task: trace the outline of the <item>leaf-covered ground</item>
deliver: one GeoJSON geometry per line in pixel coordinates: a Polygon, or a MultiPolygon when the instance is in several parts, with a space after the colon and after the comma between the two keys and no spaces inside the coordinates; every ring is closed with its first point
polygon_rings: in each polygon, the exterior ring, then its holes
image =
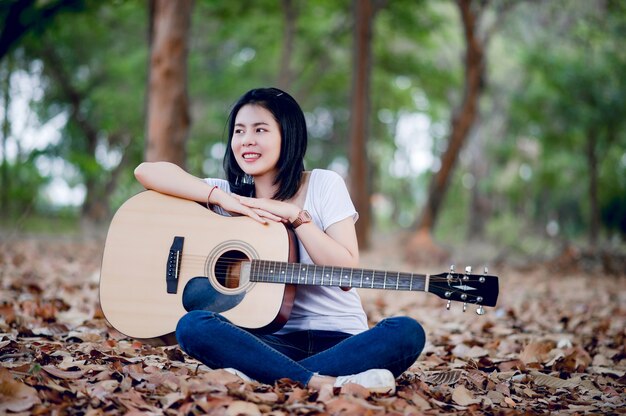
{"type": "MultiPolygon", "coordinates": [[[[245,414],[302,415],[333,414],[515,414],[519,413],[626,414],[626,276],[605,275],[600,268],[582,268],[578,262],[531,264],[524,268],[501,264],[489,271],[500,276],[500,295],[498,306],[481,317],[455,303],[448,312],[442,299],[421,293],[361,291],[370,322],[398,314],[413,316],[423,323],[429,339],[422,357],[399,379],[396,395],[372,395],[352,384],[340,390],[312,391],[285,379],[272,386],[244,381],[222,370],[211,370],[184,355],[177,347],[154,347],[127,339],[107,326],[98,308],[98,282],[103,240],[96,238],[30,238],[11,236],[0,241],[0,414],[196,414],[229,415],[245,414]]],[[[439,272],[444,270],[415,270],[399,260],[399,246],[388,242],[363,256],[363,266],[400,271],[439,272]]]]}

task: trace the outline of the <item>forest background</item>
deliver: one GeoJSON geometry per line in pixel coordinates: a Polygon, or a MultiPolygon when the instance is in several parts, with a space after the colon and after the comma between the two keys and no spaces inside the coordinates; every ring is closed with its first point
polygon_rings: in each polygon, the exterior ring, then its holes
{"type": "MultiPolygon", "coordinates": [[[[431,342],[416,373],[424,380],[428,370],[449,370],[443,392],[409,378],[405,382],[429,401],[421,410],[490,409],[493,402],[509,409],[530,399],[543,410],[564,409],[557,389],[568,388],[551,379],[543,385],[522,384],[517,395],[513,386],[530,379],[508,379],[500,401],[462,397],[444,389],[461,381],[476,394],[487,394],[476,380],[487,371],[516,369],[527,377],[531,371],[509,363],[537,364],[539,370],[567,379],[571,372],[583,372],[582,380],[596,383],[569,408],[596,410],[622,405],[625,366],[623,297],[626,254],[626,3],[618,0],[494,1],[374,0],[336,1],[262,0],[258,1],[0,0],[0,278],[0,350],[4,364],[28,385],[39,386],[39,401],[71,407],[67,396],[53,398],[37,372],[20,370],[18,355],[42,364],[56,363],[48,347],[27,345],[38,324],[49,342],[58,341],[78,359],[69,340],[83,339],[60,315],[79,310],[86,326],[95,325],[108,346],[143,355],[148,351],[106,332],[96,309],[98,284],[92,278],[111,216],[126,199],[142,190],[131,172],[142,160],[171,160],[198,176],[221,176],[227,113],[240,94],[258,86],[276,86],[290,92],[305,110],[310,136],[306,168],[331,168],[345,177],[360,215],[357,230],[365,264],[389,268],[430,270],[458,261],[508,272],[501,288],[503,307],[483,326],[470,325],[461,343],[458,315],[450,315],[444,328],[429,332],[431,342]],[[547,343],[541,319],[576,334],[564,344],[547,343]],[[457,373],[459,356],[483,373],[457,373]],[[481,346],[484,356],[446,347],[455,341],[471,349],[481,346]],[[492,339],[505,334],[515,342],[498,341],[498,352],[492,339]],[[65,289],[79,300],[62,297],[65,289]],[[607,339],[589,338],[600,331],[607,339]],[[529,394],[527,386],[541,386],[529,394]]],[[[371,322],[399,311],[399,300],[380,297],[366,307],[371,322]]],[[[410,304],[401,310],[429,322],[428,304],[410,304]]],[[[48,367],[49,375],[73,384],[74,377],[48,367]]],[[[189,404],[187,396],[167,406],[189,404]]],[[[116,408],[134,408],[121,400],[116,408]]]]}
{"type": "Polygon", "coordinates": [[[293,93],[305,111],[311,135],[306,167],[332,168],[345,176],[360,213],[359,235],[362,246],[368,247],[372,231],[427,230],[441,242],[487,241],[523,254],[552,254],[567,242],[581,242],[592,246],[619,243],[626,232],[626,59],[622,39],[626,26],[625,5],[618,1],[532,1],[452,2],[413,1],[331,2],[264,1],[251,3],[202,1],[177,3],[169,12],[156,9],[158,2],[61,0],[57,1],[2,1],[1,87],[0,206],[4,228],[28,227],[45,217],[45,224],[72,224],[77,217],[105,223],[121,202],[140,190],[131,171],[142,159],[169,158],[199,176],[220,176],[228,110],[237,97],[250,88],[275,85],[293,93]],[[163,143],[161,153],[148,154],[149,143],[163,143]],[[179,40],[179,51],[167,38],[179,40]]]}

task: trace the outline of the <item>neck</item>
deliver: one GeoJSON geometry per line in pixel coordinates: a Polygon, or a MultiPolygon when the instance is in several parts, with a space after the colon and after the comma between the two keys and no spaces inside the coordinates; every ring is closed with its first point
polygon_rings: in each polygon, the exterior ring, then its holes
{"type": "Polygon", "coordinates": [[[277,185],[274,185],[274,178],[269,175],[263,175],[254,177],[256,197],[259,198],[266,198],[271,199],[275,194],[277,189],[277,185]]]}
{"type": "Polygon", "coordinates": [[[246,276],[245,281],[273,283],[347,287],[418,291],[428,291],[430,276],[421,274],[392,272],[355,268],[349,268],[296,263],[291,263],[263,260],[253,260],[244,264],[242,270],[242,276],[246,276]]]}

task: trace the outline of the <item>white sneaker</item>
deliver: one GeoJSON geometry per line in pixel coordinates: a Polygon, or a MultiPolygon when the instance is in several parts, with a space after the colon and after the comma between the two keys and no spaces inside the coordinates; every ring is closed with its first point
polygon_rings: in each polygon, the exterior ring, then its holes
{"type": "Polygon", "coordinates": [[[371,369],[354,375],[342,376],[338,376],[334,385],[334,387],[340,387],[348,383],[352,383],[360,385],[366,388],[373,393],[383,393],[394,394],[396,387],[395,378],[389,370],[385,369],[371,369]]]}

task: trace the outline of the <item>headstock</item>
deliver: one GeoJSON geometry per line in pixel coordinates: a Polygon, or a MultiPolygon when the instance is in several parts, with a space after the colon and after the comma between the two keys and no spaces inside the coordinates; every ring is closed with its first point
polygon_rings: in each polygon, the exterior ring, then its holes
{"type": "Polygon", "coordinates": [[[472,268],[469,266],[465,268],[465,273],[457,273],[452,264],[450,271],[430,276],[428,288],[428,292],[432,293],[448,301],[446,308],[450,308],[451,301],[455,301],[464,302],[463,311],[467,310],[467,304],[472,304],[479,305],[475,313],[482,315],[485,313],[484,306],[488,306],[492,307],[496,305],[499,292],[498,276],[488,275],[488,269],[485,267],[482,274],[472,274],[472,268]]]}

